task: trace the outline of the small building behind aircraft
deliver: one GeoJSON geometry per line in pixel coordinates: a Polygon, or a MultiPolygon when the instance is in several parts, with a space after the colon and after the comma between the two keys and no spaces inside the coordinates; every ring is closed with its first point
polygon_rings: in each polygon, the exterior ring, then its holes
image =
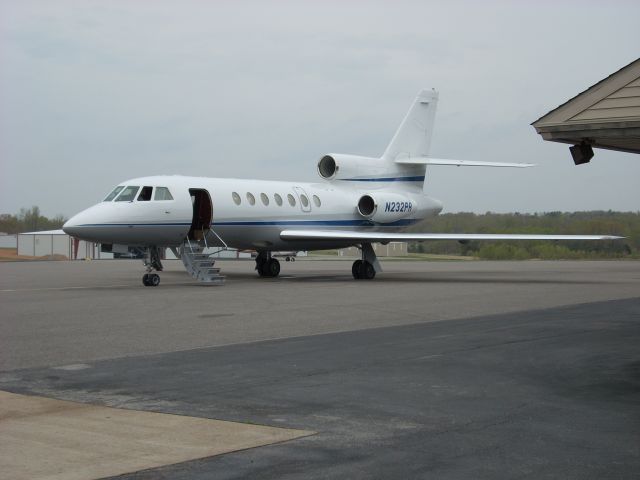
{"type": "Polygon", "coordinates": [[[74,239],[61,230],[52,230],[50,231],[42,231],[21,233],[17,235],[17,252],[18,256],[40,257],[52,257],[72,259],[87,259],[112,258],[111,254],[101,253],[99,245],[82,240],[74,239]]]}
{"type": "MultiPolygon", "coordinates": [[[[387,257],[408,256],[408,242],[390,242],[385,244],[379,243],[373,243],[373,249],[377,256],[382,257],[387,257]]],[[[355,247],[349,247],[338,250],[338,256],[351,257],[357,257],[361,255],[359,248],[355,247]]]]}

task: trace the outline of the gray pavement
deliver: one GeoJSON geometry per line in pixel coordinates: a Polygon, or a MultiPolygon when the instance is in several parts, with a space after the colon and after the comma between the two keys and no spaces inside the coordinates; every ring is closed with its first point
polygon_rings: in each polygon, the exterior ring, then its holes
{"type": "Polygon", "coordinates": [[[311,430],[318,434],[281,444],[178,464],[129,475],[125,478],[636,478],[640,460],[640,262],[385,262],[385,273],[371,283],[351,280],[348,261],[283,263],[283,279],[256,279],[250,262],[220,262],[229,279],[225,287],[203,287],[191,282],[171,264],[159,289],[139,287],[140,264],[128,262],[74,262],[0,265],[1,390],[125,408],[311,430]]]}
{"type": "Polygon", "coordinates": [[[143,271],[140,261],[81,261],[72,262],[0,263],[0,371],[27,367],[61,365],[94,360],[182,350],[271,339],[443,320],[640,296],[640,262],[383,262],[384,272],[371,282],[353,281],[348,261],[300,261],[283,264],[282,279],[258,279],[251,261],[227,261],[219,263],[227,277],[227,285],[220,287],[205,286],[192,282],[179,261],[167,262],[160,288],[143,287],[140,278],[143,271]]]}

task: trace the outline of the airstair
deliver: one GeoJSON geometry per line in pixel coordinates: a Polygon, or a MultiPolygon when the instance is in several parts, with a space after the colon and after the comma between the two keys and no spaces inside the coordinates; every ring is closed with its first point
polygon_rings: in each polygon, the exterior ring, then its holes
{"type": "Polygon", "coordinates": [[[187,237],[184,242],[180,247],[180,257],[186,269],[191,276],[200,282],[209,284],[220,285],[225,284],[225,276],[220,274],[220,268],[215,267],[215,260],[212,256],[220,250],[210,253],[204,251],[208,249],[206,238],[206,234],[205,231],[200,240],[190,240],[187,237]]]}

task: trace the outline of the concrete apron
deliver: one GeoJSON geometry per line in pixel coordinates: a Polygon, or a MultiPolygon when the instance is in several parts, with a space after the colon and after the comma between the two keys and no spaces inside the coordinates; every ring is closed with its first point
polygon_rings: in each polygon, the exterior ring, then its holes
{"type": "Polygon", "coordinates": [[[128,410],[16,394],[0,391],[0,469],[3,478],[20,479],[93,479],[117,475],[285,441],[313,434],[314,432],[158,413],[128,410]]]}

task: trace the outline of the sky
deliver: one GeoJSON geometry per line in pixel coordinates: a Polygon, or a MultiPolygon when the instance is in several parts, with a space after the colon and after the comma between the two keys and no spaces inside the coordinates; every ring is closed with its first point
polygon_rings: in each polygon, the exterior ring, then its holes
{"type": "Polygon", "coordinates": [[[115,185],[129,178],[159,174],[316,181],[316,161],[328,152],[380,156],[420,88],[435,88],[441,92],[430,154],[438,158],[535,163],[538,167],[527,169],[429,167],[426,192],[444,202],[446,212],[525,212],[603,210],[640,211],[640,156],[597,149],[591,164],[574,166],[567,145],[543,141],[530,123],[640,56],[640,2],[626,1],[393,1],[252,2],[242,1],[68,1],[0,0],[0,213],[14,213],[37,204],[47,217],[60,214],[68,217],[101,200],[115,185]]]}

